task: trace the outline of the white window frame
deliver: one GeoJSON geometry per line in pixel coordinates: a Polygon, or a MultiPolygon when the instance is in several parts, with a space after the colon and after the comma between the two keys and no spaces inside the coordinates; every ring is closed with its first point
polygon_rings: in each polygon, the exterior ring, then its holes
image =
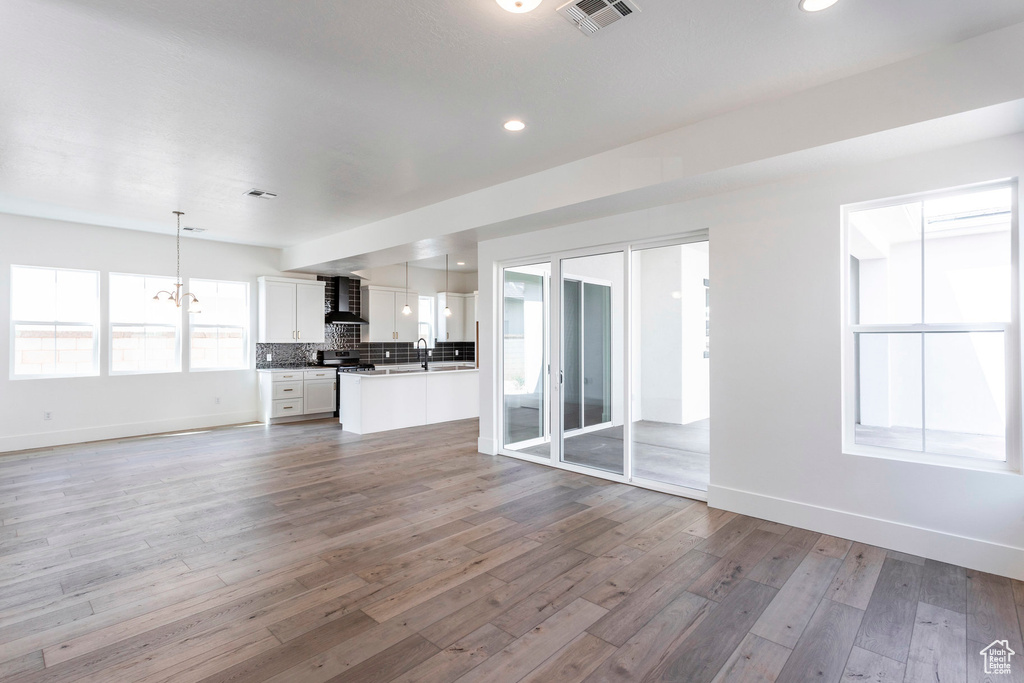
{"type": "MultiPolygon", "coordinates": [[[[194,367],[192,359],[192,334],[194,330],[201,329],[232,327],[238,326],[215,324],[196,324],[194,318],[194,314],[189,314],[188,344],[189,352],[189,372],[214,372],[233,371],[249,369],[252,364],[252,355],[253,351],[250,347],[251,336],[252,294],[251,284],[247,281],[225,280],[206,278],[190,278],[188,282],[188,291],[192,291],[195,282],[241,285],[245,285],[246,299],[246,313],[245,318],[246,324],[242,327],[243,333],[243,339],[244,357],[241,365],[229,367],[210,367],[200,368],[194,367]]],[[[200,311],[204,302],[200,299],[199,303],[200,311]]]]}
{"type": "Polygon", "coordinates": [[[842,242],[842,400],[843,434],[842,452],[846,455],[872,457],[974,470],[1005,471],[1018,473],[1022,472],[1022,441],[1021,360],[1020,309],[1021,303],[1019,270],[1020,254],[1018,198],[1019,189],[1017,179],[1013,178],[841,206],[842,242]],[[1010,188],[1012,200],[1011,234],[1011,321],[1007,323],[924,323],[902,324],[850,324],[851,299],[850,272],[849,217],[851,213],[1001,188],[1010,188]],[[857,375],[856,364],[856,335],[865,333],[918,334],[924,339],[924,333],[989,332],[1004,332],[1006,385],[1006,421],[1005,430],[1006,456],[1003,461],[867,445],[855,443],[857,375]]]}
{"type": "Polygon", "coordinates": [[[95,270],[15,264],[11,264],[9,271],[11,283],[9,305],[10,317],[9,346],[9,380],[26,380],[95,377],[100,375],[100,347],[101,343],[100,316],[101,273],[95,270]],[[55,275],[58,271],[92,273],[96,275],[96,318],[92,323],[85,322],[39,321],[14,319],[14,298],[13,273],[15,268],[43,270],[53,271],[55,275]],[[81,327],[92,328],[94,337],[93,354],[94,371],[89,373],[53,374],[15,374],[15,332],[18,325],[81,327]]]}
{"type": "Polygon", "coordinates": [[[428,348],[434,348],[438,330],[437,308],[437,303],[434,297],[423,295],[417,295],[417,332],[419,332],[419,325],[423,324],[419,317],[419,305],[424,301],[428,301],[431,309],[431,319],[430,323],[431,329],[429,335],[423,338],[426,340],[428,348]]]}
{"type": "MultiPolygon", "coordinates": [[[[108,312],[108,372],[110,376],[154,374],[170,374],[182,371],[182,334],[183,328],[180,308],[177,322],[175,326],[176,342],[175,346],[176,362],[174,369],[168,370],[127,370],[115,371],[113,358],[114,350],[114,330],[118,327],[159,327],[164,328],[172,326],[163,324],[113,322],[110,303],[113,293],[113,276],[124,276],[150,278],[156,278],[174,281],[174,276],[165,276],[129,273],[110,272],[108,276],[108,290],[107,294],[108,312]]],[[[173,306],[173,303],[164,301],[164,305],[173,306]]],[[[157,291],[153,291],[154,296],[157,291]]]]}

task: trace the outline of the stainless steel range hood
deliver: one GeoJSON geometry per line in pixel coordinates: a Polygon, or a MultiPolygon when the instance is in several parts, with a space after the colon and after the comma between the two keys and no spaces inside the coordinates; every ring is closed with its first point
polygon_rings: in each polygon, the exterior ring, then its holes
{"type": "Polygon", "coordinates": [[[325,321],[328,324],[345,325],[368,325],[367,321],[360,318],[350,311],[349,300],[349,294],[350,278],[344,277],[336,277],[334,280],[335,288],[334,295],[331,305],[331,311],[326,314],[325,321]]]}

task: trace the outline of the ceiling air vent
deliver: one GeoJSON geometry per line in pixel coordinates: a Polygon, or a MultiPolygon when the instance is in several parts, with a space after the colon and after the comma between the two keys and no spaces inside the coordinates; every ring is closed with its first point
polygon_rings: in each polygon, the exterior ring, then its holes
{"type": "Polygon", "coordinates": [[[266,199],[272,199],[277,197],[277,194],[257,189],[252,189],[245,193],[249,196],[266,199]]]}
{"type": "Polygon", "coordinates": [[[205,231],[207,229],[189,226],[183,226],[181,230],[194,233],[200,233],[205,231]]]}
{"type": "Polygon", "coordinates": [[[640,7],[632,0],[576,0],[567,3],[558,8],[557,12],[569,20],[582,32],[586,35],[591,35],[632,14],[640,11],[640,7]]]}

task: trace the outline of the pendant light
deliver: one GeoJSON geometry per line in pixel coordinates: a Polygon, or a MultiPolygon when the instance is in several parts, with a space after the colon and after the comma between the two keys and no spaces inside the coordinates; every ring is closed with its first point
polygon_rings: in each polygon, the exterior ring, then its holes
{"type": "Polygon", "coordinates": [[[409,279],[408,277],[409,269],[408,260],[405,265],[405,304],[402,310],[402,314],[407,316],[411,314],[412,311],[409,305],[408,300],[409,287],[408,283],[409,279]]]}
{"type": "Polygon", "coordinates": [[[176,248],[177,254],[177,265],[175,283],[173,292],[165,290],[159,292],[152,298],[155,300],[160,300],[162,295],[166,295],[165,300],[173,302],[179,309],[184,301],[189,301],[189,306],[188,311],[191,313],[200,313],[199,300],[195,295],[188,292],[182,292],[183,285],[180,273],[180,246],[181,216],[185,214],[180,211],[173,211],[177,218],[176,248]]]}
{"type": "Polygon", "coordinates": [[[446,305],[444,309],[444,313],[445,317],[451,317],[452,312],[448,305],[448,290],[449,268],[449,257],[446,253],[445,282],[445,299],[446,305]]]}

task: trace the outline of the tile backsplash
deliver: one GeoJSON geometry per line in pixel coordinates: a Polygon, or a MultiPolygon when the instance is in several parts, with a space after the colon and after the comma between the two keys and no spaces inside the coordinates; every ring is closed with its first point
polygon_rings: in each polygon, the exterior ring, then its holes
{"type": "MultiPolygon", "coordinates": [[[[325,342],[321,344],[256,344],[256,368],[280,367],[316,364],[318,350],[351,349],[359,350],[362,361],[377,365],[398,364],[418,362],[415,344],[407,342],[364,343],[360,341],[360,327],[355,325],[325,325],[325,342]],[[272,355],[272,361],[265,360],[268,353],[272,355]]],[[[430,362],[475,362],[475,342],[437,342],[429,358],[430,362]]],[[[360,316],[360,280],[353,279],[349,283],[349,306],[353,313],[360,316]]],[[[317,277],[326,282],[325,313],[330,311],[330,302],[334,299],[334,278],[317,277]]]]}

